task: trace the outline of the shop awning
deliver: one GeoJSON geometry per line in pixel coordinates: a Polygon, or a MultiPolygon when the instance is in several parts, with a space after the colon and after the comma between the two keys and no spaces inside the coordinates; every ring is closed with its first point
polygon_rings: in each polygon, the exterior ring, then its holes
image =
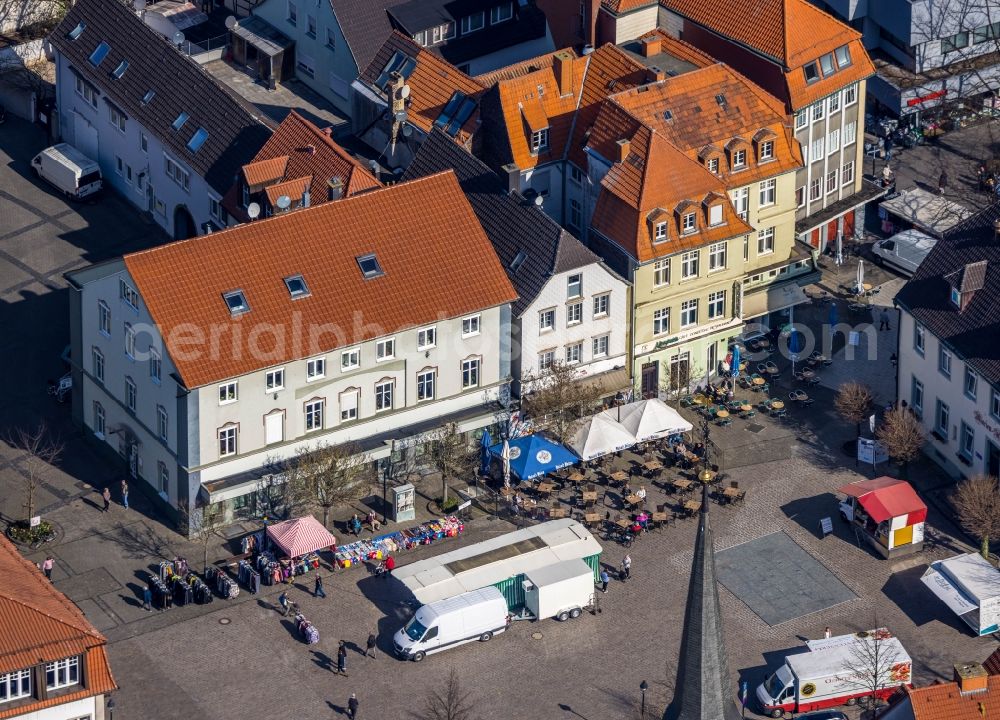
{"type": "Polygon", "coordinates": [[[580,383],[585,383],[596,386],[600,393],[601,397],[605,397],[616,394],[621,391],[631,387],[631,381],[629,377],[627,368],[623,367],[592,375],[584,376],[574,381],[580,383]]]}
{"type": "Polygon", "coordinates": [[[898,517],[907,516],[907,526],[926,521],[927,508],[908,482],[888,477],[881,477],[873,480],[858,481],[838,488],[838,492],[858,498],[859,503],[873,520],[878,523],[898,517]]]}
{"type": "Polygon", "coordinates": [[[331,547],[336,545],[336,538],[317,520],[311,515],[282,522],[268,527],[267,532],[268,538],[284,551],[289,557],[295,557],[331,547]]]}
{"type": "Polygon", "coordinates": [[[931,566],[922,576],[921,581],[943,602],[954,612],[960,616],[978,609],[978,605],[972,602],[946,577],[931,566]]]}
{"type": "Polygon", "coordinates": [[[604,411],[604,414],[620,422],[624,428],[633,434],[637,443],[690,431],[693,425],[686,420],[675,410],[659,399],[648,399],[631,403],[604,411]]]}
{"type": "Polygon", "coordinates": [[[782,286],[764,291],[760,291],[744,295],[742,307],[742,316],[748,320],[806,302],[808,298],[801,287],[793,282],[782,286]]]}

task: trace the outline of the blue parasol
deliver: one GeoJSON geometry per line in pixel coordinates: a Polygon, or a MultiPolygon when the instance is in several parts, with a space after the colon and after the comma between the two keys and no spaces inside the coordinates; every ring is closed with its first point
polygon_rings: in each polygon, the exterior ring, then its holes
{"type": "Polygon", "coordinates": [[[489,448],[492,443],[492,439],[488,429],[484,429],[481,440],[481,456],[480,475],[487,475],[489,471],[490,461],[490,457],[489,448]]]}
{"type": "MultiPolygon", "coordinates": [[[[536,434],[516,438],[509,441],[509,455],[510,471],[522,480],[528,480],[576,463],[580,460],[574,453],[561,444],[556,443],[536,434]]],[[[502,457],[504,444],[491,446],[490,452],[493,456],[502,457]]]]}
{"type": "Polygon", "coordinates": [[[732,352],[731,367],[730,373],[733,378],[737,378],[740,374],[741,354],[740,349],[738,345],[734,345],[732,352]]]}
{"type": "Polygon", "coordinates": [[[837,324],[838,320],[838,308],[836,302],[831,302],[830,307],[828,321],[829,325],[833,326],[837,324]]]}

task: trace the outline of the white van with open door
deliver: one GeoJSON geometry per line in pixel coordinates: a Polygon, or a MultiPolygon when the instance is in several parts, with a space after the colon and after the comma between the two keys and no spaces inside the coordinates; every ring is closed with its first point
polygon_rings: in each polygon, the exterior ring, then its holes
{"type": "Polygon", "coordinates": [[[917,230],[910,230],[904,231],[884,240],[875,243],[872,250],[876,263],[892,267],[908,277],[913,276],[919,266],[936,244],[938,240],[917,230]]]}
{"type": "Polygon", "coordinates": [[[399,657],[420,662],[426,655],[477,640],[487,643],[494,635],[506,631],[508,620],[508,609],[506,600],[497,587],[489,586],[484,588],[421,606],[414,615],[393,637],[394,650],[399,657]]]}

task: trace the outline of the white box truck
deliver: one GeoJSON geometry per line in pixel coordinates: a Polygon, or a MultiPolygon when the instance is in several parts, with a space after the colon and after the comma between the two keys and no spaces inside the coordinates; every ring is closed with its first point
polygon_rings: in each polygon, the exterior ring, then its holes
{"type": "Polygon", "coordinates": [[[789,654],[784,659],[784,663],[756,689],[756,696],[764,714],[780,719],[787,712],[797,713],[843,705],[854,705],[860,697],[871,695],[871,683],[868,678],[879,672],[877,695],[884,700],[902,685],[910,685],[912,676],[912,660],[898,640],[883,628],[807,642],[808,651],[789,654]]]}
{"type": "Polygon", "coordinates": [[[496,587],[489,586],[419,607],[413,617],[393,637],[394,650],[399,657],[419,662],[427,655],[476,640],[483,642],[489,641],[494,635],[505,631],[508,625],[508,610],[505,598],[496,587]]]}
{"type": "Polygon", "coordinates": [[[574,559],[530,570],[524,574],[526,578],[523,582],[526,609],[537,619],[555,618],[561,621],[579,617],[583,609],[594,604],[595,593],[594,572],[582,559],[574,559]]]}
{"type": "Polygon", "coordinates": [[[43,150],[32,159],[31,164],[37,176],[51,184],[69,197],[80,199],[98,192],[102,187],[102,177],[99,165],[72,146],[66,143],[61,143],[43,150]]]}

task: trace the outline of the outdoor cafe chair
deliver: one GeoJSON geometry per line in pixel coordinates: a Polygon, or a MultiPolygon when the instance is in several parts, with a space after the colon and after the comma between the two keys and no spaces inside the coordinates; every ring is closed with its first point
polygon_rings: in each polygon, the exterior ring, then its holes
{"type": "Polygon", "coordinates": [[[765,363],[759,363],[756,367],[758,373],[762,376],[767,374],[768,370],[765,363]]]}

